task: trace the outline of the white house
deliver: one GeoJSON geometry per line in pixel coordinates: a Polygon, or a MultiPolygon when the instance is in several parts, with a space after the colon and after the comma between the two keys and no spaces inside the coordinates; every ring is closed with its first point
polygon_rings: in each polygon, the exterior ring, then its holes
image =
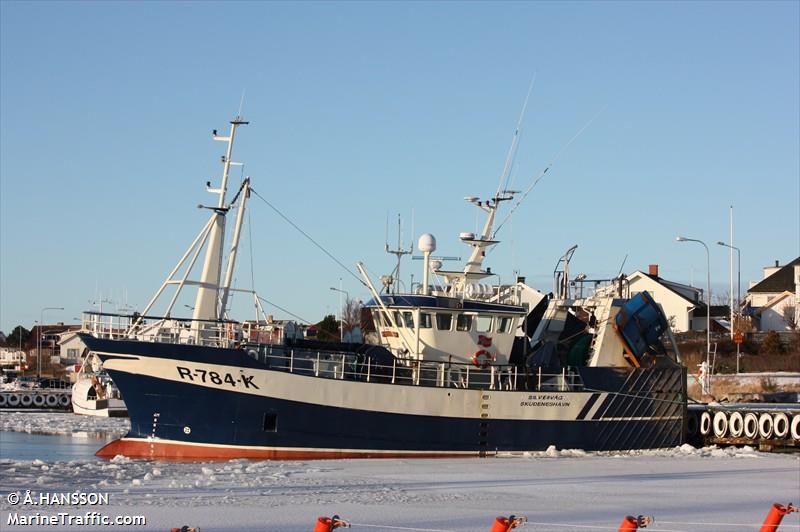
{"type": "Polygon", "coordinates": [[[760,281],[751,284],[745,300],[745,313],[755,317],[759,331],[789,331],[800,322],[800,257],[781,267],[777,260],[773,266],[764,267],[764,278],[760,281]]]}
{"type": "Polygon", "coordinates": [[[17,371],[21,371],[22,367],[26,360],[26,355],[24,351],[11,348],[0,348],[0,367],[6,370],[17,371]]]}
{"type": "MultiPolygon", "coordinates": [[[[628,276],[628,279],[631,295],[641,292],[646,291],[651,295],[656,302],[660,304],[671,325],[674,332],[684,332],[697,329],[692,326],[694,310],[699,309],[705,309],[705,304],[702,300],[702,290],[697,288],[666,280],[659,276],[658,265],[649,265],[648,273],[637,270],[628,276]]],[[[705,330],[705,320],[700,320],[703,326],[698,329],[705,330]]]]}
{"type": "Polygon", "coordinates": [[[86,346],[77,335],[78,331],[73,330],[66,331],[60,335],[60,339],[58,343],[60,347],[60,363],[66,365],[81,364],[85,354],[86,346]]]}

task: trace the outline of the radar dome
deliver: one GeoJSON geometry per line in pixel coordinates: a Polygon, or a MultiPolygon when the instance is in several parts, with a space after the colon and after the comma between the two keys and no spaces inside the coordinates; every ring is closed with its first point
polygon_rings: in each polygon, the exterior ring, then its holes
{"type": "Polygon", "coordinates": [[[419,239],[418,243],[418,247],[419,251],[423,252],[434,252],[436,249],[436,241],[434,236],[428,233],[424,233],[419,239]]]}

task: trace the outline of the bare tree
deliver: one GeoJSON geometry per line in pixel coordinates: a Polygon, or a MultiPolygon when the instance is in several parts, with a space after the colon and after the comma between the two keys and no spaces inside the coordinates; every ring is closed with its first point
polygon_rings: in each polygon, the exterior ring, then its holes
{"type": "Polygon", "coordinates": [[[363,304],[361,300],[352,299],[348,297],[345,301],[343,309],[343,314],[342,319],[346,327],[351,327],[356,326],[360,324],[361,311],[363,304]]]}
{"type": "Polygon", "coordinates": [[[798,323],[795,305],[787,305],[783,307],[782,315],[784,320],[788,326],[792,331],[797,331],[798,327],[798,323]]]}

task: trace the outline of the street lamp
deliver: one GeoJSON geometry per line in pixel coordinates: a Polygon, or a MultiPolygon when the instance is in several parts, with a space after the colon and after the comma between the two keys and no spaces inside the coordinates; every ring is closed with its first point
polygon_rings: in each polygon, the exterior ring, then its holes
{"type": "MultiPolygon", "coordinates": [[[[738,264],[737,268],[738,274],[737,284],[736,301],[737,307],[740,307],[741,303],[740,295],[741,275],[741,258],[740,249],[737,247],[720,241],[716,244],[735,250],[737,253],[737,260],[738,264]]],[[[733,310],[733,305],[731,309],[731,314],[732,326],[733,328],[733,321],[734,317],[733,310]]]]}
{"type": "Polygon", "coordinates": [[[677,236],[676,239],[679,242],[696,242],[702,244],[705,249],[707,256],[707,336],[707,355],[706,359],[707,371],[711,372],[710,361],[710,353],[711,349],[710,334],[710,324],[711,302],[711,291],[710,268],[710,254],[708,246],[703,241],[696,239],[688,238],[681,236],[677,236]]]}
{"type": "Polygon", "coordinates": [[[45,307],[41,309],[40,316],[39,325],[40,329],[38,333],[37,366],[37,379],[41,379],[41,358],[42,336],[43,319],[43,315],[46,310],[59,310],[63,311],[65,309],[62,307],[45,307]]]}
{"type": "Polygon", "coordinates": [[[335,291],[340,293],[339,298],[339,302],[340,314],[339,318],[340,324],[340,341],[343,342],[343,311],[342,294],[346,294],[345,295],[348,301],[349,299],[349,294],[347,291],[340,288],[330,287],[330,290],[335,291]]]}

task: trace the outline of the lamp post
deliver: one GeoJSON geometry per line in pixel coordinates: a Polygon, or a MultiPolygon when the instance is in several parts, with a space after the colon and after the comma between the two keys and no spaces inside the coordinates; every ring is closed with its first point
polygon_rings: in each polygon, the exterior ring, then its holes
{"type": "Polygon", "coordinates": [[[40,329],[38,332],[37,367],[37,379],[41,379],[41,358],[42,336],[43,319],[43,315],[46,310],[59,310],[63,311],[65,309],[62,307],[43,307],[40,312],[40,316],[39,325],[40,329]]]}
{"type": "MultiPolygon", "coordinates": [[[[707,338],[707,346],[706,367],[707,375],[706,379],[709,379],[711,370],[710,363],[710,323],[711,301],[711,291],[710,268],[710,252],[708,246],[703,241],[696,239],[688,238],[681,236],[677,236],[676,239],[679,242],[696,242],[702,244],[705,249],[707,256],[707,338]]],[[[710,386],[706,385],[707,391],[710,386]]]]}
{"type": "MultiPolygon", "coordinates": [[[[340,293],[339,298],[339,304],[340,314],[339,318],[340,324],[340,341],[343,342],[343,311],[342,294],[346,294],[345,295],[348,301],[349,299],[349,294],[347,291],[340,288],[330,287],[330,290],[335,291],[340,293]]],[[[341,284],[341,278],[340,281],[341,284]]]]}
{"type": "MultiPolygon", "coordinates": [[[[738,247],[719,241],[717,244],[731,249],[737,251],[737,282],[736,303],[738,309],[741,304],[740,296],[741,266],[741,257],[740,250],[738,247]]],[[[733,321],[734,317],[733,306],[731,308],[731,312],[732,328],[733,326],[733,321]]]]}

